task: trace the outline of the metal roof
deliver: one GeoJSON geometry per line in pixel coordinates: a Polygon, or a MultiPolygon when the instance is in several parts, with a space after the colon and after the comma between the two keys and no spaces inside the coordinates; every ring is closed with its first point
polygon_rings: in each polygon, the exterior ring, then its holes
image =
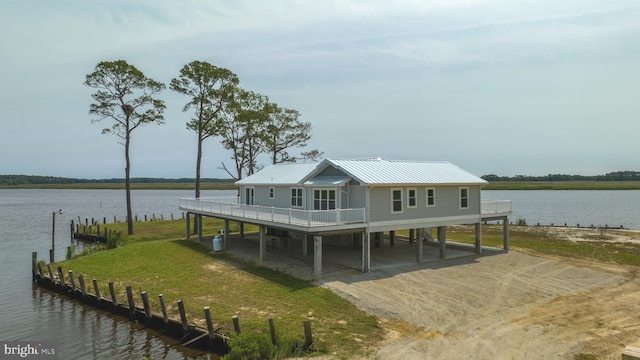
{"type": "Polygon", "coordinates": [[[318,163],[289,163],[287,164],[278,164],[266,167],[254,174],[236,182],[237,185],[294,185],[298,184],[311,172],[318,166],[318,163]]]}
{"type": "Polygon", "coordinates": [[[306,184],[327,185],[331,184],[340,185],[345,183],[349,177],[365,185],[396,185],[453,184],[457,185],[470,184],[482,185],[488,183],[483,179],[466,171],[449,162],[441,161],[388,160],[380,158],[370,158],[368,159],[327,159],[320,163],[306,163],[278,164],[267,167],[252,175],[236,182],[237,185],[297,185],[306,184]],[[329,166],[333,167],[343,172],[346,176],[317,177],[317,175],[329,166]]]}
{"type": "Polygon", "coordinates": [[[380,158],[344,160],[338,159],[327,159],[318,167],[318,171],[325,167],[325,163],[334,167],[364,184],[369,185],[396,185],[429,184],[486,184],[485,180],[460,168],[452,163],[444,161],[422,161],[388,160],[380,158]]]}

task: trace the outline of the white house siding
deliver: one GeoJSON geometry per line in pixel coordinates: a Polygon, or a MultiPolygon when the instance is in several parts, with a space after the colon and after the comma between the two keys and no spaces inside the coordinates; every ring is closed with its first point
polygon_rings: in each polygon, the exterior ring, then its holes
{"type": "MultiPolygon", "coordinates": [[[[480,212],[481,201],[480,196],[480,186],[472,185],[466,186],[469,190],[469,209],[460,209],[459,186],[433,186],[435,189],[435,206],[431,207],[426,207],[427,186],[413,186],[407,187],[395,186],[373,187],[370,191],[370,222],[381,222],[396,221],[416,219],[428,219],[470,217],[477,216],[480,212]],[[402,196],[403,204],[402,212],[396,213],[392,212],[391,189],[402,189],[402,196]],[[407,190],[414,187],[417,191],[417,206],[414,208],[407,208],[407,190]]],[[[461,222],[468,222],[468,220],[461,220],[461,222]]]]}

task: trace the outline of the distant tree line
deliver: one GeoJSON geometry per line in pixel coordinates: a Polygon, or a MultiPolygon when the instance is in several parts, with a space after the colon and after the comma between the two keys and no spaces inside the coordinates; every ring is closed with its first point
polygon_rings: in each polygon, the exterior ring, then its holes
{"type": "MultiPolygon", "coordinates": [[[[0,175],[0,185],[8,186],[27,185],[60,184],[96,184],[121,184],[125,183],[125,178],[95,179],[84,179],[46,176],[18,175],[0,175]]],[[[141,177],[139,178],[131,178],[131,183],[145,184],[156,183],[193,183],[195,178],[180,178],[176,179],[168,178],[155,178],[141,177]]],[[[208,183],[231,183],[232,179],[204,178],[201,181],[208,183]]]]}
{"type": "Polygon", "coordinates": [[[527,181],[531,182],[542,181],[548,182],[559,181],[640,181],[640,171],[618,171],[600,175],[588,176],[580,175],[552,174],[541,176],[517,175],[512,177],[506,176],[499,176],[494,174],[484,175],[481,177],[489,182],[514,181],[527,181]]]}

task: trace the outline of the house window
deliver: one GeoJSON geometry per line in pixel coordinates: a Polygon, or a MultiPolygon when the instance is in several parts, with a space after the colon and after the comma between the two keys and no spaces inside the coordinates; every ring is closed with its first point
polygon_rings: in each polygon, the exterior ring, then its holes
{"type": "Polygon", "coordinates": [[[426,203],[427,207],[434,207],[435,205],[435,188],[427,188],[426,191],[427,196],[426,203]]]}
{"type": "Polygon", "coordinates": [[[416,188],[409,188],[407,191],[407,196],[408,194],[407,201],[408,205],[406,206],[409,208],[416,208],[417,206],[417,192],[416,188]]]}
{"type": "Polygon", "coordinates": [[[269,190],[269,198],[272,199],[274,198],[274,187],[270,187],[269,190]]]}
{"type": "Polygon", "coordinates": [[[303,193],[302,188],[292,188],[291,191],[291,206],[294,207],[302,207],[303,205],[303,197],[302,193],[303,193]]]}
{"type": "Polygon", "coordinates": [[[392,199],[392,211],[393,213],[402,212],[403,207],[402,200],[402,189],[391,189],[392,199]]]}
{"type": "Polygon", "coordinates": [[[460,207],[461,209],[465,209],[469,208],[469,190],[467,187],[464,187],[460,188],[460,207]]]}
{"type": "Polygon", "coordinates": [[[247,187],[245,190],[245,204],[248,205],[254,205],[254,188],[252,187],[247,187]]]}
{"type": "Polygon", "coordinates": [[[335,190],[314,190],[314,210],[332,210],[336,208],[336,201],[335,190]]]}

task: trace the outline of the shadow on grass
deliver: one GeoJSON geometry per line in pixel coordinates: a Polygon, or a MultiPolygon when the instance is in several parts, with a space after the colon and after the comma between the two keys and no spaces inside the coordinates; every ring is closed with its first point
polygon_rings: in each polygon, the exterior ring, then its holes
{"type": "Polygon", "coordinates": [[[171,240],[176,244],[202,254],[216,261],[222,260],[226,264],[234,267],[247,273],[283,287],[292,292],[309,288],[317,287],[310,282],[300,279],[286,273],[263,266],[259,266],[254,263],[241,260],[234,257],[228,254],[217,254],[213,255],[207,247],[201,244],[191,241],[183,239],[171,240]]]}

